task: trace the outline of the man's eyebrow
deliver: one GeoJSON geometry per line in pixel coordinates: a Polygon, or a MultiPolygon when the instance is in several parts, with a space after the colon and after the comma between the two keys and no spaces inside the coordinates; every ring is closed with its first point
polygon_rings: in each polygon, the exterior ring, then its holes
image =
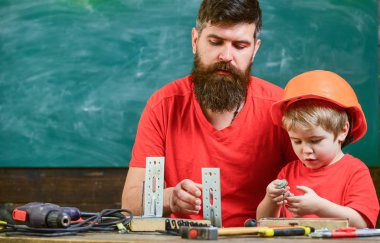
{"type": "MultiPolygon", "coordinates": [[[[210,38],[214,38],[222,40],[224,40],[226,39],[222,37],[215,34],[210,34],[206,37],[210,38]]],[[[235,40],[237,41],[233,41],[231,42],[238,43],[242,43],[251,44],[252,42],[248,40],[235,40]]]]}
{"type": "Polygon", "coordinates": [[[206,37],[211,38],[223,39],[225,39],[215,34],[210,34],[206,37]]]}

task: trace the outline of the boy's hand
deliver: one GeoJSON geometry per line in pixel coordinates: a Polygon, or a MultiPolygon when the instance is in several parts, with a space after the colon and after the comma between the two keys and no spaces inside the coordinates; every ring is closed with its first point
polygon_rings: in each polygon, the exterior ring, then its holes
{"type": "Polygon", "coordinates": [[[297,190],[298,189],[302,191],[306,193],[305,194],[300,196],[288,197],[287,200],[288,205],[287,206],[288,210],[292,212],[294,217],[298,217],[309,214],[317,214],[318,209],[320,204],[321,206],[321,201],[323,201],[323,198],[322,198],[315,193],[315,191],[308,187],[304,186],[297,186],[297,190]]]}
{"type": "Polygon", "coordinates": [[[282,205],[284,200],[285,205],[287,203],[286,199],[289,192],[290,187],[288,186],[283,187],[285,188],[277,188],[278,183],[282,180],[280,180],[276,179],[269,184],[266,189],[266,196],[268,197],[274,202],[278,205],[282,205]]]}

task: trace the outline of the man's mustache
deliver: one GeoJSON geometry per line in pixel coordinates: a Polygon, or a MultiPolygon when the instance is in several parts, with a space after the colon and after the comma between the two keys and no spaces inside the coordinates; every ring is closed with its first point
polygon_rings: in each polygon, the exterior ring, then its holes
{"type": "Polygon", "coordinates": [[[221,61],[222,62],[218,62],[212,65],[214,66],[212,67],[213,71],[221,70],[226,71],[231,71],[232,67],[230,66],[233,66],[229,63],[221,61]]]}
{"type": "Polygon", "coordinates": [[[211,72],[215,72],[220,71],[220,70],[229,72],[233,74],[234,75],[238,75],[240,73],[238,69],[236,68],[229,62],[220,61],[212,65],[210,69],[211,72]]]}

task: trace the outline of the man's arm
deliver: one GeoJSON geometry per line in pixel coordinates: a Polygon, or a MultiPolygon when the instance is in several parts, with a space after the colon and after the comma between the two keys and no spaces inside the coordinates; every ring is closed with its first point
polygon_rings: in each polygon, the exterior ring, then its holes
{"type": "Polygon", "coordinates": [[[131,210],[134,215],[140,215],[143,213],[142,210],[142,198],[143,186],[143,182],[145,179],[145,168],[131,167],[130,167],[127,175],[122,195],[122,200],[121,204],[123,209],[126,209],[131,210]]]}
{"type": "MultiPolygon", "coordinates": [[[[198,214],[200,209],[201,199],[200,200],[202,188],[200,184],[195,183],[191,180],[185,179],[177,184],[175,187],[164,188],[163,211],[163,215],[168,217],[171,213],[190,214],[198,214]]],[[[142,215],[142,202],[143,182],[145,179],[145,168],[130,167],[128,173],[125,183],[122,196],[122,208],[127,209],[132,211],[134,215],[142,215]]]]}

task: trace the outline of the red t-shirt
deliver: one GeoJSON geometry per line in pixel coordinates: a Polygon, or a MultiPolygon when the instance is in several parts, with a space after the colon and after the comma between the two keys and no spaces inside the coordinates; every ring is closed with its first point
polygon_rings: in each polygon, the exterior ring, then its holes
{"type": "MultiPolygon", "coordinates": [[[[282,89],[261,79],[251,77],[246,103],[231,125],[222,130],[216,130],[205,117],[193,92],[192,76],[187,76],[165,86],[156,92],[148,101],[140,120],[130,163],[130,167],[145,167],[146,156],[165,156],[165,187],[173,187],[183,179],[190,179],[197,183],[201,183],[201,168],[220,168],[221,179],[222,213],[222,224],[227,227],[234,226],[242,226],[247,218],[255,218],[257,206],[265,194],[267,184],[273,180],[285,163],[295,159],[288,136],[282,128],[273,125],[270,114],[270,106],[283,95],[282,89]]],[[[200,219],[203,215],[192,215],[191,218],[200,219]]],[[[190,217],[182,215],[173,215],[177,217],[190,217]]]]}
{"type": "MultiPolygon", "coordinates": [[[[295,196],[304,194],[304,192],[296,188],[296,186],[306,186],[311,188],[320,196],[332,202],[340,205],[349,207],[359,212],[371,222],[371,227],[375,227],[379,211],[379,204],[375,189],[368,167],[360,160],[346,153],[339,161],[329,166],[316,169],[311,169],[304,166],[300,160],[293,161],[285,166],[278,175],[277,179],[287,179],[290,190],[295,196]]],[[[287,218],[293,217],[291,211],[285,210],[287,218]]],[[[315,215],[305,215],[302,217],[319,217],[315,215]]]]}

